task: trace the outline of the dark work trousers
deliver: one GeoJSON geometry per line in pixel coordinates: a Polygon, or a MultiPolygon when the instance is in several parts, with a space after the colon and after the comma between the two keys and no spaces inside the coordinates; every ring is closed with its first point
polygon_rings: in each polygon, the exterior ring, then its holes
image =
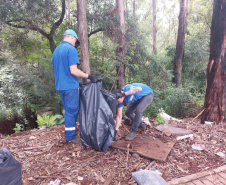
{"type": "Polygon", "coordinates": [[[125,112],[126,116],[130,118],[131,119],[133,123],[132,126],[131,131],[137,132],[138,130],[138,128],[142,122],[142,118],[143,114],[144,111],[153,100],[153,94],[149,94],[134,102],[129,104],[128,105],[125,112]]]}

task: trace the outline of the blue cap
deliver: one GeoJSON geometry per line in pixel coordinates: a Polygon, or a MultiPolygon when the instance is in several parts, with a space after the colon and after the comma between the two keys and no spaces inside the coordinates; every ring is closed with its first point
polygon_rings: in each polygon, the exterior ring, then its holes
{"type": "Polygon", "coordinates": [[[63,36],[68,35],[72,35],[76,37],[77,39],[78,41],[78,39],[77,35],[75,31],[71,29],[67,30],[66,30],[63,35],[63,36]]]}

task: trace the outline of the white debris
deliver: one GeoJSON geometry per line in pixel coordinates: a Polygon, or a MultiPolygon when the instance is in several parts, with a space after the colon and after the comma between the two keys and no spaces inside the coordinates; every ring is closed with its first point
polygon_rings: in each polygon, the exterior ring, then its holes
{"type": "Polygon", "coordinates": [[[78,175],[78,180],[81,181],[83,180],[83,177],[79,176],[78,175]]]}
{"type": "Polygon", "coordinates": [[[213,123],[214,122],[205,121],[205,124],[212,125],[213,123]]]}
{"type": "Polygon", "coordinates": [[[47,185],[60,185],[61,181],[62,180],[57,179],[54,181],[49,181],[51,182],[47,185]]]}
{"type": "Polygon", "coordinates": [[[162,113],[157,114],[162,117],[165,123],[168,123],[170,121],[168,120],[172,120],[176,121],[181,122],[182,120],[177,119],[169,115],[164,112],[160,112],[162,113]]]}
{"type": "Polygon", "coordinates": [[[203,144],[193,144],[191,147],[196,150],[199,150],[200,151],[205,149],[205,145],[203,144]]]}
{"type": "Polygon", "coordinates": [[[225,154],[226,153],[221,152],[218,152],[215,154],[221,157],[224,158],[226,157],[225,154]]]}
{"type": "Polygon", "coordinates": [[[142,120],[146,125],[152,126],[151,125],[150,121],[149,123],[149,118],[148,117],[144,117],[143,115],[142,120]]]}
{"type": "Polygon", "coordinates": [[[180,140],[188,138],[193,138],[193,134],[187,134],[189,135],[179,136],[175,139],[177,140],[180,140]]]}

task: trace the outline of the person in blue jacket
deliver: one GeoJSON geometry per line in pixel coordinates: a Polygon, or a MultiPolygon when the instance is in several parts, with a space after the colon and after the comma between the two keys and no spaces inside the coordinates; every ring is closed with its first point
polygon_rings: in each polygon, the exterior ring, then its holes
{"type": "Polygon", "coordinates": [[[63,40],[59,46],[57,46],[53,53],[52,58],[52,63],[54,71],[55,79],[55,88],[59,93],[61,97],[63,106],[65,110],[64,120],[65,124],[65,140],[70,141],[77,143],[79,139],[75,138],[76,128],[76,122],[79,110],[79,78],[89,79],[93,82],[95,82],[99,79],[95,76],[86,74],[79,69],[78,68],[80,64],[78,56],[78,52],[74,46],[78,40],[77,34],[73,30],[69,29],[64,32],[63,36],[63,40]]]}
{"type": "Polygon", "coordinates": [[[130,118],[132,121],[132,125],[131,130],[127,136],[126,135],[125,140],[133,140],[139,127],[144,128],[146,128],[146,126],[142,121],[143,112],[153,100],[153,90],[148,86],[144,84],[140,83],[133,83],[127,85],[120,90],[120,89],[113,90],[112,93],[116,95],[117,97],[117,103],[118,103],[117,107],[116,124],[115,129],[117,133],[122,119],[122,112],[123,106],[124,104],[128,104],[125,112],[126,116],[130,118]]]}

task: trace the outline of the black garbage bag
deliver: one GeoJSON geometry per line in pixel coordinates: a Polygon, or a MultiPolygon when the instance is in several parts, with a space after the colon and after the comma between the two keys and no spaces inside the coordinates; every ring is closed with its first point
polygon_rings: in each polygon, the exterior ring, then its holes
{"type": "Polygon", "coordinates": [[[4,149],[0,149],[0,184],[3,185],[22,185],[21,167],[21,164],[15,159],[11,156],[11,152],[6,148],[2,148],[4,149]]]}
{"type": "Polygon", "coordinates": [[[81,141],[83,145],[88,146],[96,150],[105,152],[112,143],[114,138],[115,132],[115,120],[116,106],[117,100],[115,95],[102,88],[102,82],[98,81],[97,83],[93,83],[89,82],[88,83],[80,84],[80,112],[79,116],[80,128],[80,133],[81,141]]]}

